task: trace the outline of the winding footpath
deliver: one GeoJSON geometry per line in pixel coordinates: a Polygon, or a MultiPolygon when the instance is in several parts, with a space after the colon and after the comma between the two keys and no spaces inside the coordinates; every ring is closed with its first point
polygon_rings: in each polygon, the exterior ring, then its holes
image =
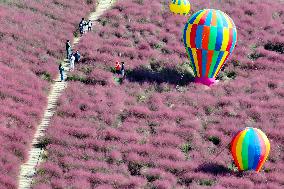
{"type": "MultiPolygon", "coordinates": [[[[45,130],[48,128],[50,121],[56,110],[57,101],[64,90],[67,86],[67,82],[60,82],[60,75],[58,75],[55,82],[52,86],[51,92],[48,97],[48,104],[45,110],[43,118],[37,129],[32,142],[32,146],[28,154],[28,161],[21,165],[19,179],[19,189],[30,189],[31,187],[33,177],[36,172],[36,168],[39,163],[43,161],[42,156],[44,152],[44,149],[39,147],[40,140],[45,134],[45,130]]],[[[103,13],[103,12],[111,7],[115,1],[113,0],[99,0],[95,11],[90,14],[88,19],[92,20],[94,26],[96,21],[103,13]]],[[[66,79],[69,70],[68,65],[66,60],[63,64],[64,68],[67,72],[65,71],[65,77],[66,79]]],[[[72,46],[76,45],[80,41],[80,37],[73,39],[73,42],[72,46]]]]}

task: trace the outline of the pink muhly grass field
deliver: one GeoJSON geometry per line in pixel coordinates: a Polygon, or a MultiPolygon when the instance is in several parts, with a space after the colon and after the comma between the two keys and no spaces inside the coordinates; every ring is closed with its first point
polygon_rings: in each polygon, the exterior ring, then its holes
{"type": "Polygon", "coordinates": [[[2,1],[0,8],[0,55],[0,103],[0,121],[1,129],[0,139],[1,143],[0,164],[0,188],[5,188],[10,189],[17,188],[17,181],[20,165],[27,160],[28,152],[36,127],[39,123],[46,105],[46,97],[50,89],[51,81],[58,75],[58,61],[65,57],[65,40],[73,38],[73,33],[76,29],[78,21],[84,16],[93,8],[93,4],[81,3],[74,0],[66,0],[53,1],[49,0],[37,1],[28,0],[26,1],[2,1]]]}
{"type": "Polygon", "coordinates": [[[274,24],[281,25],[283,18],[278,1],[268,2],[245,1],[237,2],[231,1],[219,3],[219,1],[191,1],[193,12],[203,8],[217,8],[229,14],[238,28],[238,45],[219,76],[220,82],[209,89],[191,82],[192,76],[181,38],[183,26],[186,21],[186,17],[173,15],[169,12],[168,3],[148,0],[126,0],[117,2],[112,9],[106,12],[96,23],[94,32],[85,35],[78,47],[84,57],[70,77],[70,85],[60,98],[57,113],[48,129],[46,149],[48,153],[45,162],[38,166],[45,173],[38,172],[35,178],[34,188],[49,187],[78,187],[80,183],[87,188],[194,188],[206,186],[214,188],[252,188],[263,187],[280,188],[283,184],[282,178],[283,166],[283,137],[282,133],[283,123],[283,59],[281,29],[274,24]],[[238,130],[248,126],[261,128],[267,135],[272,147],[270,155],[261,172],[257,174],[253,172],[238,173],[233,163],[228,146],[233,136],[238,130]],[[116,60],[126,62],[126,78],[120,85],[114,81],[113,68],[116,60]],[[60,178],[56,175],[59,171],[63,173],[60,178]],[[182,72],[185,76],[180,80],[182,72]]]}

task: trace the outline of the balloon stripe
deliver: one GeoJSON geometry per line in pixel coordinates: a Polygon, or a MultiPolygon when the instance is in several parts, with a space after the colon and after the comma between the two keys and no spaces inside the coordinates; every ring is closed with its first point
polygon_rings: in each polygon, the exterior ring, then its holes
{"type": "MultiPolygon", "coordinates": [[[[217,71],[215,71],[215,73],[214,77],[216,77],[224,64],[226,61],[229,55],[229,52],[228,51],[224,51],[224,54],[218,66],[217,71]]],[[[221,52],[223,52],[222,50],[221,52]]]]}
{"type": "Polygon", "coordinates": [[[197,76],[197,70],[195,64],[195,62],[193,56],[192,50],[190,48],[186,48],[188,54],[192,65],[193,65],[194,71],[193,69],[195,76],[197,76]]]}
{"type": "Polygon", "coordinates": [[[212,15],[214,11],[208,11],[207,17],[205,23],[203,23],[207,26],[211,26],[210,25],[212,19],[212,15]]]}
{"type": "Polygon", "coordinates": [[[202,77],[202,74],[201,76],[203,68],[202,65],[202,50],[198,49],[196,49],[197,57],[198,61],[199,73],[200,77],[202,77]]]}
{"type": "Polygon", "coordinates": [[[231,52],[232,52],[236,44],[237,38],[237,32],[236,28],[233,28],[233,40],[232,45],[230,51],[231,52]]]}
{"type": "Polygon", "coordinates": [[[209,25],[213,26],[217,26],[217,18],[216,11],[213,11],[212,16],[211,24],[209,25]]]}
{"type": "Polygon", "coordinates": [[[223,27],[225,28],[229,28],[229,24],[227,19],[226,18],[224,13],[220,11],[222,22],[223,20],[223,27]]]}
{"type": "Polygon", "coordinates": [[[202,35],[204,26],[202,25],[198,25],[197,28],[195,39],[196,48],[199,49],[203,48],[202,47],[201,45],[202,39],[202,35]]]}
{"type": "Polygon", "coordinates": [[[207,11],[204,11],[200,12],[200,14],[195,18],[197,19],[195,19],[193,24],[199,24],[199,22],[202,17],[206,12],[207,11]]]}
{"type": "Polygon", "coordinates": [[[221,51],[226,51],[228,45],[229,37],[229,28],[223,28],[223,39],[221,49],[221,51]]]}
{"type": "Polygon", "coordinates": [[[210,50],[206,53],[208,53],[207,56],[206,71],[206,72],[205,76],[208,77],[209,77],[209,73],[212,62],[212,58],[214,53],[214,51],[210,51],[210,50]]]}
{"type": "Polygon", "coordinates": [[[185,30],[183,34],[184,34],[184,43],[186,44],[183,44],[187,47],[190,47],[191,33],[192,29],[192,25],[190,24],[188,25],[186,25],[185,30]]]}
{"type": "Polygon", "coordinates": [[[217,27],[212,27],[211,25],[210,30],[210,34],[209,39],[208,50],[215,50],[216,41],[217,37],[217,27]]]}
{"type": "Polygon", "coordinates": [[[224,52],[223,51],[219,51],[219,53],[218,57],[214,66],[213,72],[212,73],[215,78],[216,76],[217,70],[220,63],[224,55],[224,52]]]}
{"type": "Polygon", "coordinates": [[[190,32],[191,31],[191,27],[190,29],[189,31],[188,29],[189,25],[190,27],[192,26],[188,24],[190,23],[187,22],[185,25],[183,32],[183,42],[186,49],[188,46],[187,44],[190,44],[187,42],[191,40],[189,40],[190,34],[188,37],[188,32],[190,32]]]}
{"type": "Polygon", "coordinates": [[[210,35],[210,27],[208,26],[203,26],[202,41],[202,48],[208,50],[208,46],[210,35]]]}
{"type": "Polygon", "coordinates": [[[248,162],[249,158],[248,157],[249,153],[248,152],[248,148],[250,136],[250,134],[249,130],[246,130],[246,132],[245,136],[243,140],[242,146],[242,150],[241,152],[242,158],[243,170],[247,170],[248,168],[248,162]]]}
{"type": "Polygon", "coordinates": [[[254,143],[256,146],[255,152],[254,156],[253,163],[250,169],[256,170],[254,169],[256,169],[260,158],[261,152],[261,147],[260,138],[255,129],[252,129],[255,131],[253,132],[255,139],[254,138],[254,143]]]}
{"type": "Polygon", "coordinates": [[[261,156],[260,156],[256,170],[258,172],[261,168],[263,164],[262,163],[265,157],[266,150],[265,143],[262,137],[262,136],[258,130],[256,130],[260,140],[261,152],[262,150],[261,156]]]}
{"type": "Polygon", "coordinates": [[[248,136],[249,134],[248,138],[249,142],[248,140],[248,154],[247,156],[248,158],[247,165],[248,163],[247,167],[250,171],[252,169],[254,161],[254,159],[257,149],[256,137],[255,137],[253,128],[249,128],[248,131],[248,136]],[[253,142],[250,142],[251,141],[253,142]]]}
{"type": "Polygon", "coordinates": [[[198,15],[204,10],[199,10],[201,11],[196,12],[191,18],[189,21],[190,24],[193,24],[198,15]]]}
{"type": "Polygon", "coordinates": [[[259,159],[261,159],[257,168],[256,171],[259,172],[259,171],[263,165],[267,158],[270,151],[270,144],[268,139],[266,135],[261,131],[257,129],[258,132],[261,136],[261,138],[263,141],[265,153],[263,153],[264,155],[259,159]]]}
{"type": "Polygon", "coordinates": [[[192,48],[192,54],[194,59],[194,63],[196,67],[197,72],[197,76],[200,77],[200,69],[197,56],[197,51],[196,53],[197,49],[196,48],[192,48]]]}
{"type": "Polygon", "coordinates": [[[223,28],[221,27],[217,27],[217,36],[216,41],[215,50],[219,51],[221,48],[222,43],[223,39],[223,28]]]}
{"type": "Polygon", "coordinates": [[[232,40],[233,36],[233,31],[232,30],[234,29],[230,28],[229,29],[229,39],[228,44],[226,50],[226,51],[230,51],[232,44],[232,42],[233,38],[232,40]]]}
{"type": "Polygon", "coordinates": [[[236,148],[237,162],[239,162],[240,170],[244,170],[243,165],[243,161],[242,156],[243,158],[242,154],[242,150],[244,139],[245,136],[247,131],[245,129],[241,134],[239,140],[237,141],[236,148]]]}
{"type": "Polygon", "coordinates": [[[217,20],[217,27],[223,28],[223,21],[221,17],[222,17],[222,16],[219,10],[218,10],[216,11],[215,11],[218,19],[217,20]]]}
{"type": "Polygon", "coordinates": [[[197,24],[201,25],[204,25],[207,18],[207,16],[209,12],[210,11],[205,11],[205,13],[200,19],[199,23],[197,24]]]}
{"type": "Polygon", "coordinates": [[[209,78],[212,78],[214,75],[214,71],[213,73],[217,60],[218,56],[219,58],[219,53],[221,52],[218,51],[212,51],[214,52],[211,65],[210,68],[209,78]]]}
{"type": "Polygon", "coordinates": [[[178,0],[178,5],[181,5],[181,0],[178,0]]]}
{"type": "Polygon", "coordinates": [[[229,16],[225,13],[223,13],[224,17],[226,20],[229,28],[233,28],[233,25],[231,19],[229,19],[229,16]]]}
{"type": "Polygon", "coordinates": [[[196,48],[195,38],[196,36],[197,25],[196,24],[192,25],[192,27],[190,33],[190,46],[188,47],[195,48],[196,48]]]}
{"type": "Polygon", "coordinates": [[[231,143],[231,150],[233,157],[235,163],[239,170],[241,170],[239,162],[237,158],[237,142],[238,142],[241,135],[243,131],[244,130],[240,130],[235,136],[231,143]]]}
{"type": "Polygon", "coordinates": [[[176,0],[171,1],[174,3],[172,4],[176,4],[176,0]]]}
{"type": "Polygon", "coordinates": [[[205,77],[206,75],[206,70],[207,56],[208,52],[207,54],[207,50],[201,50],[202,56],[202,77],[205,77]]]}
{"type": "Polygon", "coordinates": [[[232,17],[230,17],[225,13],[228,18],[229,19],[231,24],[232,24],[232,28],[236,28],[236,27],[232,19],[230,18],[232,17]]]}

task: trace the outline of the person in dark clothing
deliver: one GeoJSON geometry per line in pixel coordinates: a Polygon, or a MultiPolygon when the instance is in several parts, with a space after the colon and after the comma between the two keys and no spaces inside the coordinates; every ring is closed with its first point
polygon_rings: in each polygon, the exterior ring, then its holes
{"type": "Polygon", "coordinates": [[[77,52],[74,54],[75,59],[75,63],[78,63],[80,59],[81,55],[80,55],[79,51],[75,51],[77,52]]]}
{"type": "Polygon", "coordinates": [[[67,53],[66,59],[69,59],[71,55],[71,53],[72,53],[70,40],[67,40],[66,43],[66,55],[67,53]]]}
{"type": "Polygon", "coordinates": [[[83,17],[79,24],[79,29],[81,36],[82,36],[84,32],[84,28],[86,24],[85,20],[84,19],[83,17]]]}
{"type": "Polygon", "coordinates": [[[61,63],[59,65],[59,70],[61,77],[61,81],[64,81],[64,69],[61,63]]]}
{"type": "Polygon", "coordinates": [[[123,80],[125,76],[125,67],[124,62],[122,62],[121,67],[121,73],[123,80]]]}

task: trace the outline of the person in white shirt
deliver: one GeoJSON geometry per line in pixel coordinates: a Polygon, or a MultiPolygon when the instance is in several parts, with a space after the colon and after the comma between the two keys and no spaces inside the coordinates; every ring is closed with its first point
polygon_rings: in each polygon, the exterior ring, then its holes
{"type": "Polygon", "coordinates": [[[70,65],[71,71],[74,71],[75,65],[74,66],[75,62],[75,57],[72,53],[72,55],[70,59],[70,65]]]}
{"type": "Polygon", "coordinates": [[[92,23],[90,19],[88,22],[88,31],[91,31],[92,27],[92,23]]]}

